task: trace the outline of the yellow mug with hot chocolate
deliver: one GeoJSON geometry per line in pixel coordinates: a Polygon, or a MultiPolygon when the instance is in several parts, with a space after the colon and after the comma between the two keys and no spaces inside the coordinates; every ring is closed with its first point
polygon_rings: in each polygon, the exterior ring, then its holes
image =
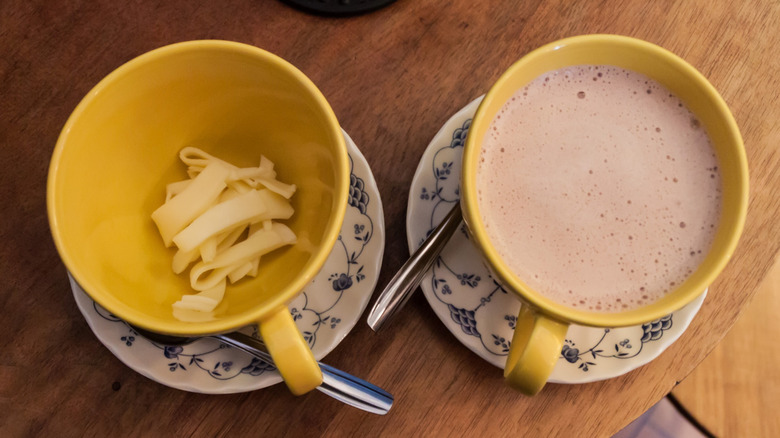
{"type": "Polygon", "coordinates": [[[748,200],[748,169],[743,143],[736,123],[723,99],[701,73],[676,55],[651,43],[628,37],[609,35],[589,35],[564,39],[536,49],[512,65],[490,89],[473,118],[463,153],[461,204],[468,229],[494,275],[523,302],[504,372],[509,385],[531,396],[544,386],[560,354],[569,324],[605,327],[638,326],[684,307],[712,283],[733,254],[744,225],[748,200]]]}

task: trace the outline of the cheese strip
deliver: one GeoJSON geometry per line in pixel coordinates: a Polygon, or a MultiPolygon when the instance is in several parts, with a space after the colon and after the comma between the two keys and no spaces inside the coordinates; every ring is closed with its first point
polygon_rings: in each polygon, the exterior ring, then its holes
{"type": "Polygon", "coordinates": [[[260,167],[252,167],[248,168],[237,168],[231,171],[230,180],[243,180],[249,183],[248,180],[252,180],[258,178],[275,179],[275,172],[266,168],[260,167]]]}
{"type": "Polygon", "coordinates": [[[241,191],[234,189],[231,182],[228,182],[228,188],[221,193],[218,199],[218,202],[224,202],[228,200],[232,199],[238,196],[242,193],[246,193],[249,189],[241,191]]]}
{"type": "Polygon", "coordinates": [[[175,318],[180,321],[190,323],[198,323],[212,321],[217,319],[212,312],[204,312],[195,310],[178,308],[174,306],[172,310],[172,313],[175,318]]]}
{"type": "Polygon", "coordinates": [[[192,183],[192,179],[184,180],[168,184],[166,187],[166,203],[172,198],[180,193],[188,186],[192,183]]]}
{"type": "Polygon", "coordinates": [[[273,172],[274,168],[274,163],[263,155],[261,155],[260,164],[259,162],[259,167],[267,170],[273,172]]]}
{"type": "Polygon", "coordinates": [[[274,179],[259,177],[257,180],[264,186],[268,189],[288,199],[293,195],[296,190],[296,186],[293,184],[286,184],[274,179]]]}
{"type": "Polygon", "coordinates": [[[219,235],[213,236],[209,238],[199,247],[199,251],[201,258],[204,262],[209,262],[213,260],[215,256],[229,247],[238,240],[241,235],[246,229],[246,225],[242,224],[219,235]]]}
{"type": "Polygon", "coordinates": [[[244,241],[237,243],[220,254],[211,263],[199,262],[190,270],[190,284],[196,290],[206,290],[215,286],[226,278],[229,273],[252,259],[259,257],[285,245],[295,243],[297,236],[286,226],[278,223],[274,223],[271,230],[267,231],[262,229],[249,236],[244,241]]]}
{"type": "Polygon", "coordinates": [[[217,253],[217,241],[221,236],[214,235],[205,240],[199,247],[199,251],[201,259],[207,262],[212,261],[217,253]]]}
{"type": "Polygon", "coordinates": [[[190,301],[196,299],[211,300],[218,303],[222,301],[226,290],[226,282],[220,282],[214,287],[203,291],[197,294],[193,295],[185,295],[181,298],[186,301],[190,301]]]}
{"type": "Polygon", "coordinates": [[[228,186],[234,191],[240,194],[246,193],[248,191],[253,190],[253,187],[245,182],[240,180],[234,181],[227,181],[228,186]]]}
{"type": "Polygon", "coordinates": [[[223,166],[213,165],[206,168],[181,192],[153,212],[151,216],[158,228],[166,246],[170,246],[174,236],[181,231],[196,218],[208,210],[226,186],[225,181],[230,171],[223,166]]]}
{"type": "Polygon", "coordinates": [[[183,272],[189,265],[191,263],[198,259],[200,252],[197,248],[191,251],[185,252],[180,249],[174,254],[172,262],[172,269],[174,273],[179,274],[183,272]]]}
{"type": "Polygon", "coordinates": [[[211,155],[195,147],[186,147],[181,150],[179,155],[181,160],[188,165],[189,169],[193,174],[197,174],[211,163],[216,162],[223,165],[231,170],[230,180],[234,181],[243,180],[256,188],[256,184],[251,184],[249,180],[261,177],[269,179],[275,179],[276,174],[273,170],[273,163],[262,155],[259,167],[252,167],[240,168],[232,164],[211,155]]]}
{"type": "Polygon", "coordinates": [[[251,267],[250,271],[246,275],[252,277],[257,277],[259,267],[260,257],[259,257],[250,261],[251,267]]]}
{"type": "Polygon", "coordinates": [[[183,163],[191,167],[199,167],[204,168],[212,163],[217,162],[232,170],[236,168],[234,165],[215,157],[196,147],[185,147],[180,150],[179,156],[183,163]]]}
{"type": "Polygon", "coordinates": [[[226,287],[226,282],[222,281],[212,288],[203,291],[194,295],[184,295],[181,300],[174,303],[172,307],[180,309],[186,309],[204,312],[212,312],[223,299],[226,287]]]}
{"type": "MultiPolygon", "coordinates": [[[[228,273],[228,278],[231,284],[233,284],[240,280],[249,274],[249,272],[253,269],[253,265],[252,261],[249,261],[239,266],[228,273]]],[[[259,257],[255,259],[259,261],[259,257]]]]}
{"type": "Polygon", "coordinates": [[[258,191],[253,190],[213,206],[198,217],[188,226],[172,238],[173,242],[183,251],[190,251],[200,246],[210,237],[241,225],[245,225],[257,220],[261,215],[267,211],[263,198],[258,191]]]}
{"type": "Polygon", "coordinates": [[[239,226],[224,235],[218,243],[217,248],[217,254],[221,253],[226,249],[233,245],[239,239],[246,229],[246,226],[239,226]]]}
{"type": "MultiPolygon", "coordinates": [[[[266,231],[272,231],[272,227],[273,223],[271,220],[263,220],[265,221],[253,223],[249,226],[248,233],[250,236],[260,229],[264,229],[266,231]]],[[[250,269],[245,275],[251,277],[256,277],[258,273],[259,265],[261,257],[256,257],[248,262],[250,269]]]]}
{"type": "Polygon", "coordinates": [[[255,222],[261,222],[268,221],[272,219],[289,219],[294,214],[294,210],[288,200],[267,189],[258,191],[258,195],[264,203],[267,209],[263,214],[259,215],[255,222]]]}
{"type": "Polygon", "coordinates": [[[296,190],[295,184],[287,184],[277,181],[273,163],[265,157],[261,155],[260,165],[256,167],[240,168],[194,147],[185,147],[180,152],[180,159],[189,166],[188,173],[192,178],[211,163],[218,163],[230,169],[229,183],[241,193],[245,192],[247,188],[256,188],[261,185],[289,199],[296,190]]]}

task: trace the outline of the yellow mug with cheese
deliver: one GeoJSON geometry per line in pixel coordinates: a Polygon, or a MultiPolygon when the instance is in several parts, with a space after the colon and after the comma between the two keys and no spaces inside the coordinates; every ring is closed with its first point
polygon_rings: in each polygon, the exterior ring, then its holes
{"type": "Polygon", "coordinates": [[[313,354],[295,325],[286,305],[308,285],[326,260],[337,239],[346,209],[349,183],[349,166],[345,141],[335,115],[320,90],[299,70],[279,57],[255,47],[234,42],[209,40],[185,42],[163,47],[137,57],[110,73],[86,95],[65,124],[53,153],[48,176],[47,205],[52,236],[68,271],[95,302],[132,325],[166,335],[193,336],[230,332],[255,323],[289,389],[299,395],[319,386],[322,376],[313,354]],[[297,236],[297,243],[264,256],[256,277],[229,285],[223,301],[215,310],[213,321],[184,322],[172,317],[171,305],[185,294],[192,293],[187,276],[174,274],[170,266],[174,250],[165,247],[150,214],[164,202],[166,184],[188,177],[178,158],[180,149],[194,145],[240,167],[257,165],[262,154],[274,163],[280,180],[298,186],[291,202],[296,214],[284,222],[297,236]]]}

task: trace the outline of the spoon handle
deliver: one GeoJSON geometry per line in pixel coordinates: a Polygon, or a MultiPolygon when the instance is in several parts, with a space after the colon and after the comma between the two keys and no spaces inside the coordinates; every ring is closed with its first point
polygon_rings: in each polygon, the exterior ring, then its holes
{"type": "MultiPolygon", "coordinates": [[[[316,389],[344,403],[368,412],[384,415],[389,411],[393,403],[393,396],[384,390],[368,382],[320,362],[319,364],[323,375],[323,383],[316,389]]],[[[256,357],[270,364],[275,364],[262,341],[242,333],[234,332],[226,334],[210,336],[256,357]]]]}
{"type": "Polygon", "coordinates": [[[390,317],[407,302],[412,293],[416,289],[423,277],[457,229],[462,220],[462,212],[458,201],[442,221],[425,240],[422,244],[407,261],[390,281],[377,300],[369,314],[367,321],[372,330],[378,331],[390,317]]]}

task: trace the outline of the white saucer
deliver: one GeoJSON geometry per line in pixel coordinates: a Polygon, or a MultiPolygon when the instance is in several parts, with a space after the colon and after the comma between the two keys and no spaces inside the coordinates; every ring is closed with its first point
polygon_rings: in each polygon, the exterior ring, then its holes
{"type": "MultiPolygon", "coordinates": [[[[503,369],[511,341],[515,323],[521,304],[514,296],[506,292],[498,282],[492,278],[478,251],[469,240],[463,225],[445,248],[422,282],[421,287],[430,305],[441,320],[459,341],[488,362],[503,369]]],[[[643,325],[616,329],[570,326],[560,357],[549,380],[554,383],[585,383],[616,377],[647,363],[658,356],[682,334],[698,311],[706,295],[706,289],[698,298],[678,311],[659,320],[643,325]]],[[[459,176],[461,172],[461,154],[471,120],[482,98],[478,97],[448,120],[431,142],[422,156],[410,188],[407,216],[407,236],[410,253],[416,249],[459,199],[459,176]]]]}
{"type": "MultiPolygon", "coordinates": [[[[339,239],[324,266],[308,288],[289,305],[291,313],[317,359],[321,359],[336,347],[354,326],[367,305],[377,283],[383,255],[385,238],[384,219],[380,196],[372,173],[367,162],[352,140],[345,132],[352,170],[349,203],[339,239]]],[[[203,339],[181,347],[165,347],[148,341],[94,302],[71,278],[71,284],[77,304],[97,338],[118,358],[132,369],[155,381],[174,388],[199,393],[231,393],[251,391],[269,386],[283,381],[275,369],[241,352],[209,339],[203,339]]],[[[256,335],[256,329],[246,328],[245,333],[256,335]]]]}

